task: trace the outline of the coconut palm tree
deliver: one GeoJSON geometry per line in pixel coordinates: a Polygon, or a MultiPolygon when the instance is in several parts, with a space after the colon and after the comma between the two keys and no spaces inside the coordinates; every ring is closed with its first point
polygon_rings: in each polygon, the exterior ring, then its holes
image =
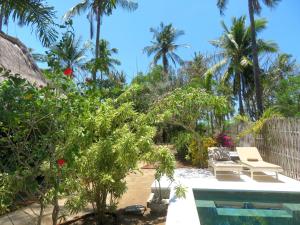
{"type": "Polygon", "coordinates": [[[67,31],[62,35],[62,39],[57,43],[51,46],[46,52],[46,54],[42,54],[34,53],[32,49],[30,49],[33,57],[36,61],[40,62],[47,63],[50,68],[53,72],[58,72],[63,69],[72,68],[72,75],[74,76],[76,72],[74,71],[79,71],[83,69],[85,64],[86,54],[88,47],[87,45],[82,45],[80,39],[75,39],[74,33],[67,31]]]}
{"type": "MultiPolygon", "coordinates": [[[[268,7],[272,8],[276,6],[281,0],[248,0],[248,6],[249,14],[251,25],[251,37],[252,43],[253,65],[253,71],[254,75],[256,96],[258,112],[259,112],[259,116],[261,116],[263,112],[263,108],[262,91],[260,79],[260,73],[258,57],[258,48],[256,38],[255,21],[254,14],[260,14],[262,9],[261,2],[262,2],[268,7]]],[[[217,5],[220,10],[221,14],[223,14],[224,10],[225,10],[229,0],[218,0],[217,5]]]]}
{"type": "Polygon", "coordinates": [[[44,46],[48,47],[55,41],[57,37],[57,33],[54,27],[54,23],[53,19],[55,18],[55,13],[54,8],[47,5],[41,0],[24,0],[20,1],[12,0],[0,0],[0,32],[2,31],[3,25],[7,25],[10,19],[16,22],[20,25],[31,25],[35,28],[37,36],[38,36],[44,46]]]}
{"type": "Polygon", "coordinates": [[[63,36],[61,41],[57,44],[50,48],[50,49],[49,53],[55,57],[62,68],[81,68],[84,62],[85,56],[87,49],[81,45],[81,41],[80,39],[76,39],[73,34],[69,33],[65,33],[63,36]]]}
{"type": "Polygon", "coordinates": [[[101,75],[100,79],[101,81],[103,80],[103,76],[104,74],[108,76],[109,76],[111,72],[115,70],[115,66],[121,65],[121,62],[117,59],[113,58],[113,55],[118,54],[118,49],[114,48],[111,48],[109,42],[105,40],[102,39],[99,43],[100,54],[99,56],[101,57],[92,59],[86,64],[86,68],[92,72],[92,74],[96,71],[100,71],[101,75]]]}
{"type": "MultiPolygon", "coordinates": [[[[239,112],[242,116],[245,112],[243,104],[243,99],[245,100],[247,89],[251,89],[251,85],[253,84],[253,79],[248,72],[251,72],[252,62],[252,53],[251,30],[251,26],[249,27],[246,26],[246,16],[241,17],[232,19],[232,25],[229,29],[223,21],[222,24],[224,31],[223,35],[217,40],[211,41],[212,44],[220,49],[221,49],[220,55],[222,58],[217,67],[225,67],[225,72],[222,78],[224,82],[231,82],[233,86],[233,93],[238,96],[239,108],[239,112]]],[[[262,53],[277,52],[277,45],[272,42],[267,42],[258,38],[257,42],[258,54],[262,53]]],[[[267,21],[262,19],[255,21],[255,27],[257,34],[266,28],[267,21]]]]}
{"type": "Polygon", "coordinates": [[[156,28],[151,28],[149,31],[153,33],[153,37],[154,41],[151,41],[152,45],[150,46],[145,47],[143,51],[149,55],[147,56],[152,56],[150,55],[154,54],[153,64],[156,65],[159,60],[162,60],[165,76],[168,76],[169,62],[170,59],[176,66],[176,62],[177,63],[181,65],[185,62],[174,52],[179,48],[182,47],[187,47],[187,45],[177,44],[176,43],[177,39],[181,36],[184,35],[184,31],[175,29],[172,24],[166,25],[162,23],[161,23],[159,28],[155,29],[156,28]]]}
{"type": "MultiPolygon", "coordinates": [[[[119,6],[127,10],[132,11],[136,10],[138,6],[138,4],[132,0],[84,0],[80,3],[79,3],[73,7],[65,14],[64,18],[69,20],[72,16],[80,14],[86,11],[88,11],[87,17],[90,23],[90,35],[91,39],[93,38],[94,34],[94,21],[96,21],[96,29],[95,58],[98,59],[100,55],[99,43],[100,41],[100,30],[102,21],[102,17],[105,15],[111,15],[114,9],[115,9],[119,6]]],[[[94,71],[93,75],[93,79],[95,82],[96,78],[96,72],[98,71],[94,71]]]]}

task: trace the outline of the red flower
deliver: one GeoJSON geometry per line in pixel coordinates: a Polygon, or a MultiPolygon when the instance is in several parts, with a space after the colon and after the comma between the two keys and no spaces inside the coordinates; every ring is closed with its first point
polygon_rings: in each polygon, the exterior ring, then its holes
{"type": "Polygon", "coordinates": [[[64,75],[69,76],[71,77],[73,73],[73,72],[72,68],[66,68],[64,71],[64,75]]]}
{"type": "Polygon", "coordinates": [[[58,166],[61,167],[65,164],[65,160],[63,159],[58,159],[57,162],[58,166]]]}

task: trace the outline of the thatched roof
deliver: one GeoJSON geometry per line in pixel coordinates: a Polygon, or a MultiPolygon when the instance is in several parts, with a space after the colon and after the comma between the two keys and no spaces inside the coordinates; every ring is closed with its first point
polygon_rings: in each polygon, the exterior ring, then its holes
{"type": "MultiPolygon", "coordinates": [[[[45,86],[47,83],[41,72],[30,54],[26,46],[16,38],[9,36],[0,31],[0,67],[11,71],[11,74],[20,74],[21,77],[27,80],[31,83],[40,86],[40,85],[45,86]]],[[[0,83],[4,78],[0,76],[0,83]]]]}

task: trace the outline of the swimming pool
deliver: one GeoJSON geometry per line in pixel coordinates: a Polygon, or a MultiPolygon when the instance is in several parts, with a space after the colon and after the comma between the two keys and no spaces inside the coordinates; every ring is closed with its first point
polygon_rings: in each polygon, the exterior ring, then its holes
{"type": "Polygon", "coordinates": [[[198,213],[201,225],[300,225],[300,194],[296,193],[283,193],[279,192],[275,193],[269,192],[231,191],[193,189],[193,192],[198,213]]]}

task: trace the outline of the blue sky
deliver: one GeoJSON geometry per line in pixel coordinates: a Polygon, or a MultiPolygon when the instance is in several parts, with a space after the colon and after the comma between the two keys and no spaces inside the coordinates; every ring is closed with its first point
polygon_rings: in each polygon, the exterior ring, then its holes
{"type": "MultiPolygon", "coordinates": [[[[139,71],[145,72],[149,70],[149,65],[152,60],[142,53],[142,49],[150,43],[152,36],[148,29],[151,27],[158,27],[160,22],[171,23],[177,28],[185,31],[185,35],[179,39],[179,43],[188,44],[191,48],[178,50],[178,54],[184,59],[187,60],[193,57],[194,52],[210,53],[214,52],[214,48],[209,44],[209,41],[215,39],[221,35],[222,29],[219,21],[224,20],[230,26],[230,21],[233,16],[239,16],[247,14],[247,0],[230,0],[230,2],[224,16],[220,16],[219,11],[216,6],[216,0],[138,0],[139,4],[139,8],[134,13],[129,13],[123,10],[116,10],[112,16],[104,18],[104,22],[102,28],[102,38],[107,39],[111,44],[111,46],[119,49],[118,57],[122,63],[121,69],[127,74],[128,81],[139,71]]],[[[261,35],[264,39],[275,41],[279,46],[281,52],[285,52],[293,55],[299,62],[300,56],[300,31],[299,26],[300,16],[299,12],[300,6],[300,0],[283,0],[276,9],[269,9],[263,8],[262,17],[269,19],[268,28],[261,35]]],[[[44,50],[39,41],[32,32],[30,28],[21,28],[17,25],[11,23],[8,28],[3,28],[10,34],[16,36],[25,43],[28,47],[32,48],[37,52],[43,52],[44,50]]],[[[77,36],[81,36],[82,40],[89,40],[89,25],[85,14],[74,18],[74,26],[77,36]]],[[[58,20],[56,21],[60,23],[62,17],[66,11],[81,0],[48,0],[48,4],[56,7],[58,20]]]]}

